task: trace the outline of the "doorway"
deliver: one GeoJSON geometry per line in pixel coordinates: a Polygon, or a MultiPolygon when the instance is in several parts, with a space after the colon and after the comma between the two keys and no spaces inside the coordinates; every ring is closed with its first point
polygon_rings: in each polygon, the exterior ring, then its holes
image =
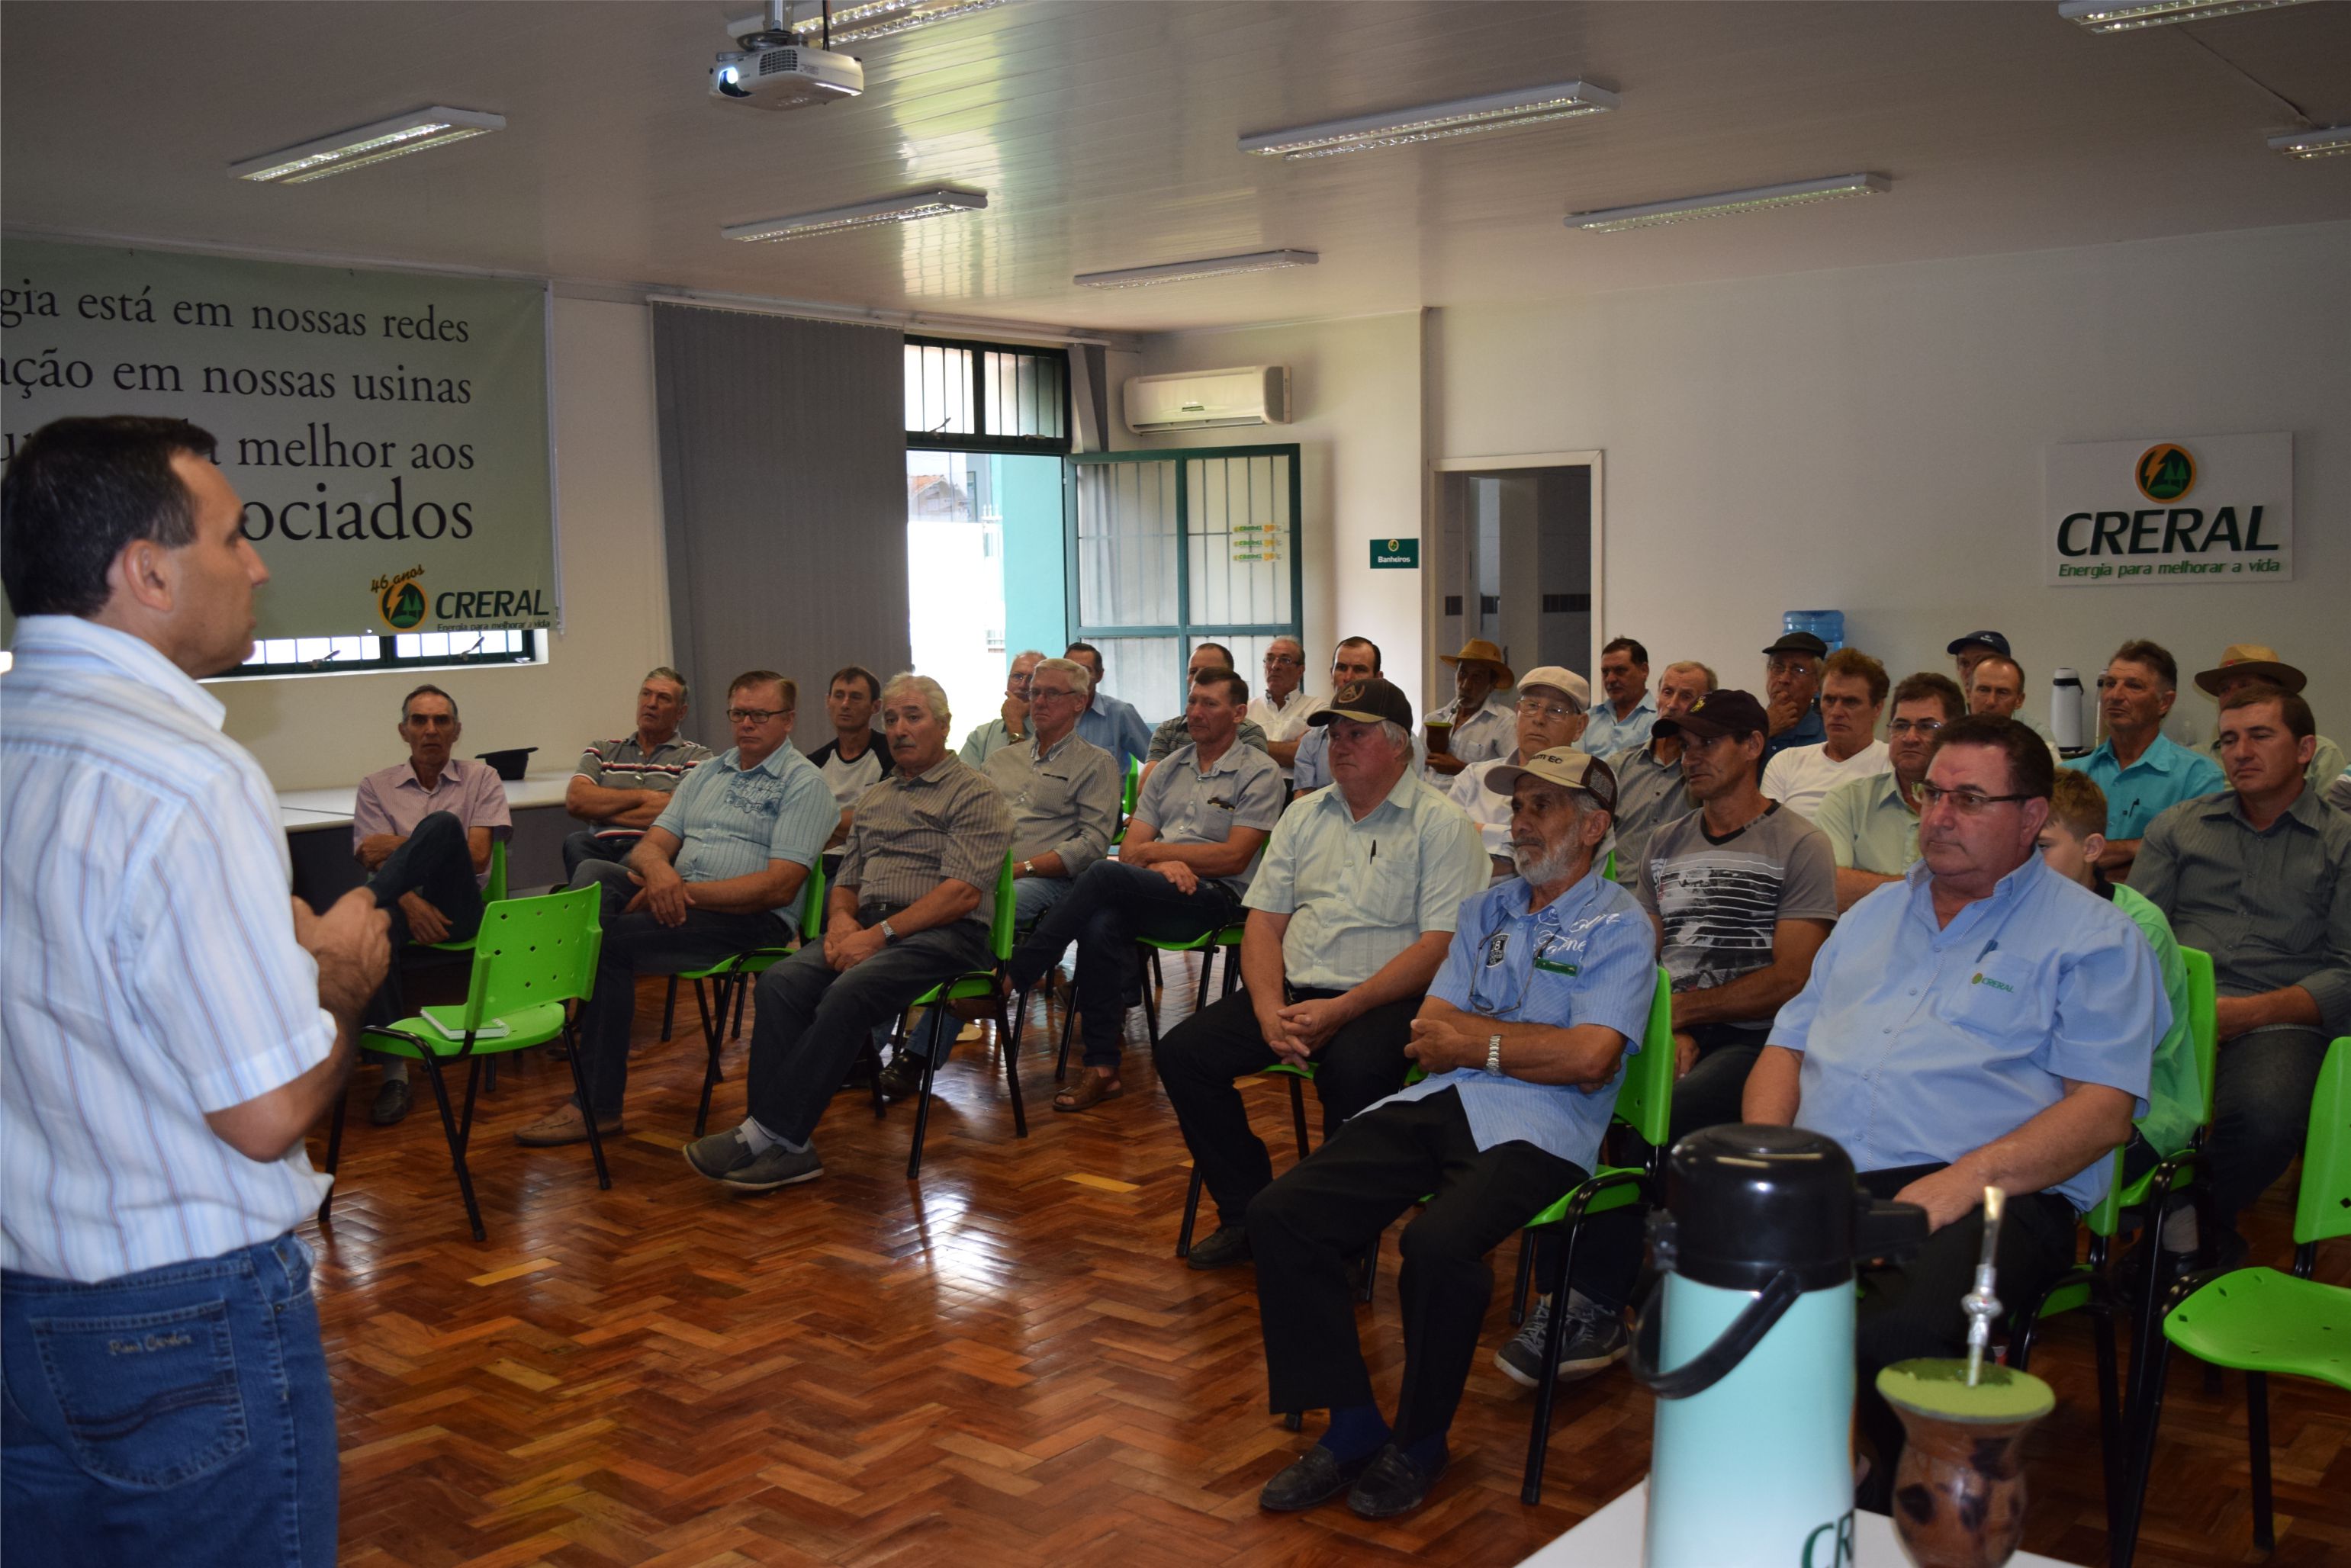
{"type": "Polygon", "coordinates": [[[1432,465],[1432,514],[1437,538],[1426,581],[1429,693],[1450,694],[1449,670],[1438,660],[1475,638],[1496,643],[1515,671],[1553,664],[1594,679],[1601,623],[1602,555],[1600,453],[1585,452],[1439,460],[1432,465]]]}

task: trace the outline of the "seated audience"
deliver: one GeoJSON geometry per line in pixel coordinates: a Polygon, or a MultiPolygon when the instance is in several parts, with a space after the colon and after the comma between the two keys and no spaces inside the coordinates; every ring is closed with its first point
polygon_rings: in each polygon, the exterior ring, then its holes
{"type": "Polygon", "coordinates": [[[1495,644],[1484,639],[1469,639],[1459,653],[1439,657],[1455,667],[1456,700],[1427,714],[1428,755],[1424,768],[1431,775],[1450,778],[1470,764],[1503,755],[1510,747],[1515,727],[1509,708],[1496,697],[1513,685],[1515,676],[1495,644]]]}
{"type": "Polygon", "coordinates": [[[1291,637],[1280,635],[1268,643],[1263,658],[1263,685],[1245,716],[1260,729],[1266,739],[1265,748],[1279,767],[1285,782],[1290,779],[1300,740],[1308,732],[1307,716],[1316,704],[1302,685],[1305,653],[1301,643],[1291,637]]]}
{"type": "Polygon", "coordinates": [[[1065,656],[1082,664],[1089,677],[1087,706],[1078,722],[1078,734],[1089,743],[1111,754],[1123,774],[1131,762],[1144,762],[1149,748],[1151,729],[1134,706],[1103,690],[1104,665],[1099,650],[1090,643],[1077,643],[1069,646],[1065,656]]]}
{"type": "MultiPolygon", "coordinates": [[[[1312,726],[1310,720],[1308,728],[1298,743],[1293,757],[1292,777],[1296,794],[1328,785],[1332,781],[1326,760],[1330,732],[1327,727],[1312,726]]],[[[1334,651],[1331,673],[1333,687],[1382,676],[1381,653],[1376,644],[1364,638],[1353,637],[1341,642],[1334,651]]],[[[1416,742],[1416,767],[1421,754],[1416,742]]]]}
{"type": "Polygon", "coordinates": [[[1489,789],[1486,783],[1499,768],[1518,767],[1529,757],[1549,749],[1575,747],[1585,731],[1590,687],[1582,676],[1562,667],[1547,665],[1530,670],[1520,681],[1515,708],[1517,744],[1508,756],[1468,765],[1452,781],[1447,795],[1477,825],[1492,865],[1493,881],[1498,883],[1519,874],[1510,848],[1510,797],[1489,789]]]}
{"type": "MultiPolygon", "coordinates": [[[[2261,645],[2240,644],[2225,648],[2219,666],[2199,673],[2194,677],[2197,687],[2222,703],[2238,688],[2257,684],[2269,684],[2290,695],[2301,695],[2308,682],[2304,671],[2280,661],[2273,649],[2261,645]]],[[[2314,788],[2324,789],[2346,771],[2346,755],[2337,743],[2319,735],[2304,778],[2314,788]]],[[[2217,733],[2208,749],[2214,760],[2222,764],[2221,743],[2217,733]]]]}
{"type": "Polygon", "coordinates": [[[636,730],[626,737],[592,741],[584,748],[565,792],[566,812],[591,824],[588,830],[569,834],[562,846],[567,880],[585,859],[622,862],[668,804],[671,793],[691,768],[711,758],[712,751],[677,733],[689,710],[689,692],[682,674],[663,665],[647,674],[637,695],[636,730]]]}
{"type": "Polygon", "coordinates": [[[1594,707],[1579,748],[1595,757],[1607,758],[1646,743],[1660,708],[1648,698],[1649,656],[1642,643],[1628,637],[1617,637],[1605,644],[1601,652],[1600,678],[1605,699],[1594,707]]]}
{"type": "Polygon", "coordinates": [[[1687,661],[1668,664],[1659,675],[1656,707],[1647,740],[1607,757],[1617,782],[1618,797],[1614,811],[1614,880],[1629,889],[1637,883],[1649,839],[1657,828],[1686,816],[1698,809],[1679,768],[1682,743],[1678,735],[1656,737],[1653,727],[1658,719],[1677,718],[1717,687],[1715,673],[1701,662],[1687,661]]]}
{"type": "Polygon", "coordinates": [[[1978,661],[1964,693],[1969,713],[2010,718],[2032,729],[2055,752],[2055,745],[2039,721],[2022,711],[2029,690],[2029,682],[2020,663],[2005,655],[1992,655],[1978,661]]]}
{"type": "MultiPolygon", "coordinates": [[[[398,954],[407,943],[432,944],[470,938],[478,929],[494,839],[510,836],[511,820],[502,781],[489,764],[451,755],[463,729],[455,700],[436,685],[416,687],[403,700],[398,733],[410,748],[408,761],[365,776],[358,786],[352,828],[354,856],[369,873],[366,887],[389,916],[394,977],[369,1008],[368,1023],[390,1022],[396,1004],[398,954]]],[[[383,1079],[370,1112],[374,1125],[390,1125],[405,1117],[411,1103],[407,1058],[382,1055],[383,1079]]]]}
{"type": "Polygon", "coordinates": [[[1874,1195],[1923,1207],[1933,1234],[1910,1261],[1865,1271],[1857,1313],[1858,1427],[1876,1449],[1860,1502],[1883,1511],[1904,1438],[1899,1422],[1875,1389],[1877,1371],[1896,1360],[1960,1354],[1967,1322],[1956,1304],[1970,1285],[1980,1249],[1982,1190],[1995,1185],[2009,1194],[1996,1256],[2000,1296],[2031,1302],[2075,1260],[2077,1216],[2104,1195],[2115,1149],[2144,1112],[2154,1043],[2170,1024],[2151,948],[2128,915],[2049,869],[2034,852],[2048,814],[2053,769],[2046,747],[2028,730],[2003,719],[1967,717],[1943,730],[1922,791],[1921,860],[1899,890],[1859,904],[1827,941],[1802,993],[1781,1010],[1745,1090],[1746,1122],[1798,1125],[1837,1140],[1874,1195]]]}
{"type": "MultiPolygon", "coordinates": [[[[1234,672],[1228,651],[1220,643],[1204,642],[1194,651],[1189,664],[1186,709],[1155,727],[1141,778],[1146,783],[1155,765],[1189,742],[1189,694],[1209,674],[1234,672]]],[[[1265,729],[1245,716],[1238,726],[1238,738],[1244,745],[1262,752],[1270,751],[1265,729]]]]}
{"type": "Polygon", "coordinates": [[[988,933],[993,892],[1013,836],[1013,813],[1001,792],[947,749],[951,715],[946,693],[935,680],[906,672],[884,684],[883,714],[894,768],[861,799],[840,871],[829,890],[824,936],[766,972],[758,983],[747,1072],[747,1114],[742,1124],[685,1145],[684,1157],[696,1173],[739,1191],[765,1191],[815,1179],[823,1174],[811,1137],[826,1106],[875,1027],[900,1017],[915,998],[940,983],[991,966],[988,933]]]}
{"type": "MultiPolygon", "coordinates": [[[[1836,904],[1840,914],[1876,888],[1899,879],[1917,859],[1918,787],[1924,781],[1936,735],[1966,714],[1959,687],[1939,674],[1921,672],[1905,679],[1894,691],[1894,716],[1887,726],[1889,771],[1839,785],[1823,799],[1813,820],[1828,841],[1835,865],[1836,904]]],[[[1992,663],[1979,664],[1979,674],[1992,663]]]]}
{"type": "Polygon", "coordinates": [[[1241,989],[1189,1017],[1164,1039],[1156,1060],[1161,1081],[1220,1220],[1218,1231],[1190,1249],[1189,1267],[1205,1270],[1249,1259],[1246,1209],[1272,1177],[1267,1148],[1251,1131],[1235,1080],[1280,1062],[1313,1066],[1327,1133],[1404,1083],[1411,1020],[1445,954],[1463,903],[1487,883],[1487,861],[1473,823],[1411,770],[1411,708],[1403,692],[1377,678],[1343,683],[1309,722],[1328,727],[1332,786],[1283,812],[1248,890],[1241,989]]]}
{"type": "Polygon", "coordinates": [[[1767,660],[1765,691],[1768,726],[1762,761],[1767,763],[1782,749],[1823,743],[1826,732],[1817,702],[1828,650],[1826,643],[1810,632],[1786,632],[1763,651],[1767,660]]]}
{"type": "Polygon", "coordinates": [[[2239,687],[2222,701],[2219,727],[2230,788],[2170,808],[2147,828],[2129,884],[2165,914],[2180,943],[2210,953],[2216,970],[2218,1053],[2212,1131],[2206,1151],[2223,1234],[2215,1239],[2224,1266],[2243,1256],[2232,1220],[2287,1169],[2304,1145],[2314,1082],[2332,1039],[2351,1033],[2351,819],[2321,804],[2305,776],[2316,742],[2313,713],[2301,695],[2260,685],[2239,687]]]}
{"type": "Polygon", "coordinates": [[[1184,942],[1222,929],[1239,919],[1252,864],[1283,809],[1279,772],[1269,757],[1238,741],[1238,717],[1247,708],[1247,684],[1230,670],[1207,670],[1195,678],[1186,716],[1194,738],[1148,773],[1115,858],[1092,863],[1013,953],[1008,974],[1016,992],[1031,990],[1073,941],[1077,944],[1076,993],[1085,1071],[1053,1101],[1056,1111],[1080,1112],[1123,1092],[1119,1072],[1125,1012],[1143,984],[1138,938],[1184,942]]]}
{"type": "Polygon", "coordinates": [[[960,760],[977,769],[993,751],[1027,737],[1028,697],[1033,669],[1046,656],[1038,650],[1026,650],[1015,655],[1010,663],[1006,685],[1006,695],[998,716],[973,728],[959,751],[960,760]]]}
{"type": "Polygon", "coordinates": [[[2177,664],[2170,653],[2152,642],[2135,639],[2117,649],[2099,684],[2107,738],[2085,757],[2064,765],[2081,769],[2101,787],[2109,807],[2109,840],[2100,865],[2116,881],[2127,878],[2145,827],[2159,813],[2179,802],[2219,791],[2226,782],[2214,761],[2175,743],[2160,732],[2176,698],[2177,664]]]}
{"type": "MultiPolygon", "coordinates": [[[[1353,1116],[1320,1148],[1257,1195],[1249,1207],[1271,1408],[1330,1411],[1329,1430],[1260,1491],[1260,1507],[1283,1511],[1308,1509],[1343,1492],[1359,1516],[1385,1519],[1418,1507],[1448,1462],[1447,1433],[1462,1395],[1493,1286],[1486,1254],[1593,1171],[1629,1056],[1639,1050],[1655,984],[1653,934],[1634,899],[1598,873],[1594,855],[1609,831],[1614,780],[1605,762],[1562,747],[1487,774],[1490,789],[1510,794],[1510,845],[1520,873],[1467,904],[1439,973],[1413,1022],[1409,1056],[1430,1075],[1353,1116]],[[1405,1213],[1399,1285],[1405,1364],[1393,1427],[1381,1416],[1360,1345],[1347,1263],[1405,1213]]],[[[1579,1286],[1613,1317],[1629,1292],[1637,1249],[1612,1249],[1613,1278],[1580,1270],[1579,1286]]]]}
{"type": "Polygon", "coordinates": [[[832,851],[845,841],[857,798],[889,771],[892,765],[886,739],[872,724],[880,698],[880,678],[862,666],[852,665],[836,672],[828,684],[826,712],[834,736],[810,756],[841,809],[837,824],[824,848],[832,851]]]}
{"type": "Polygon", "coordinates": [[[1818,705],[1825,738],[1818,745],[1785,747],[1767,760],[1761,787],[1764,794],[1810,821],[1829,790],[1844,783],[1881,774],[1889,768],[1887,745],[1876,737],[1876,726],[1886,697],[1889,681],[1882,663],[1856,650],[1845,647],[1825,660],[1818,705]]]}
{"type": "Polygon", "coordinates": [[[1761,795],[1756,768],[1764,744],[1765,709],[1749,694],[1734,689],[1711,693],[1678,718],[1658,720],[1652,737],[1680,737],[1682,774],[1699,810],[1654,831],[1635,894],[1658,927],[1660,961],[1671,976],[1674,1038],[1677,1059],[1672,1124],[1674,1136],[1738,1117],[1742,1086],[1777,1010],[1802,988],[1836,914],[1833,858],[1824,837],[1803,819],[1761,795]]]}
{"type": "MultiPolygon", "coordinates": [[[[621,1133],[637,977],[703,968],[736,953],[789,943],[796,931],[802,886],[837,819],[833,798],[818,769],[788,742],[795,721],[797,687],[771,671],[741,674],[729,685],[727,716],[736,746],[690,772],[623,866],[590,860],[574,873],[572,887],[601,886],[602,938],[594,988],[579,1013],[576,1045],[599,1135],[621,1133]]],[[[529,1146],[557,1146],[588,1136],[581,1106],[569,1098],[559,1109],[517,1131],[516,1141],[529,1146]]]]}
{"type": "Polygon", "coordinates": [[[1970,690],[1975,671],[1985,659],[1991,657],[2009,659],[2013,656],[2011,643],[2004,634],[1992,630],[1980,630],[1960,635],[1947,645],[1947,653],[1953,657],[1958,685],[1963,693],[1970,690]]]}

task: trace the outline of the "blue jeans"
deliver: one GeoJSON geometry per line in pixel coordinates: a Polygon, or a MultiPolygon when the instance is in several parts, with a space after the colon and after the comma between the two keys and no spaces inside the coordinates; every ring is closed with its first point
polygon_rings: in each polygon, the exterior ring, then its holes
{"type": "Polygon", "coordinates": [[[128,1568],[326,1568],[335,1561],[339,1463],[332,1398],[310,1286],[310,1249],[291,1234],[216,1257],[172,1264],[89,1285],[13,1272],[0,1277],[0,1524],[10,1568],[120,1564],[128,1568]]]}
{"type": "Polygon", "coordinates": [[[2213,1127],[2206,1153],[2212,1174],[2214,1206],[2227,1226],[2284,1173],[2305,1145],[2315,1082],[2330,1042],[2323,1030],[2304,1028],[2269,1028],[2221,1041],[2217,1051],[2213,1127]]]}

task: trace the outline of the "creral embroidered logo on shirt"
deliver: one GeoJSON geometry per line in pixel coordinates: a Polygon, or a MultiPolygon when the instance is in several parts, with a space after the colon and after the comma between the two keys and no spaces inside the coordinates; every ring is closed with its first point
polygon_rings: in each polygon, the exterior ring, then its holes
{"type": "Polygon", "coordinates": [[[2015,995],[2015,987],[1977,971],[1971,977],[1970,984],[1988,986],[2007,994],[2015,995]]]}

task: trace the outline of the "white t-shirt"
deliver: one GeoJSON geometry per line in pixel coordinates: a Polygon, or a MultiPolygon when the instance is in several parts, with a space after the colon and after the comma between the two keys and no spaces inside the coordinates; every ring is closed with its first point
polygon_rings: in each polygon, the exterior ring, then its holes
{"type": "MultiPolygon", "coordinates": [[[[1318,705],[1302,685],[1294,689],[1286,704],[1277,707],[1267,696],[1258,695],[1249,704],[1245,716],[1259,725],[1269,742],[1287,743],[1301,740],[1308,731],[1307,716],[1318,705]]],[[[1292,777],[1292,768],[1281,768],[1282,777],[1287,780],[1292,777]]]]}
{"type": "Polygon", "coordinates": [[[1830,789],[1848,780],[1865,778],[1891,770],[1887,744],[1874,739],[1865,748],[1841,762],[1828,758],[1825,743],[1788,748],[1776,755],[1766,767],[1761,786],[1764,796],[1780,801],[1809,821],[1830,789]]]}

